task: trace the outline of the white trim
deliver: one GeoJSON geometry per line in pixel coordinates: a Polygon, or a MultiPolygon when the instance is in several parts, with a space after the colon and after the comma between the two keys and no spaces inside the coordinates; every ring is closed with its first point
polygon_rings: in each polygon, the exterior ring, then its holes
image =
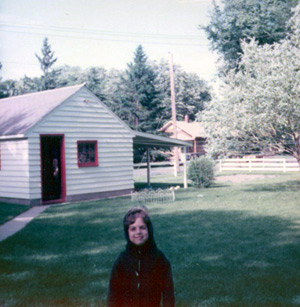
{"type": "Polygon", "coordinates": [[[20,139],[24,139],[28,138],[23,135],[25,134],[18,134],[16,135],[6,135],[0,136],[0,141],[3,140],[9,140],[20,139]]]}

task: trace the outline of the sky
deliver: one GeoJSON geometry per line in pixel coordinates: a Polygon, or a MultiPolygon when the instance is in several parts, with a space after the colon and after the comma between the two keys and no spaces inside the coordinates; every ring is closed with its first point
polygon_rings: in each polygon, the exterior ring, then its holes
{"type": "Polygon", "coordinates": [[[163,59],[168,61],[171,53],[175,64],[179,64],[188,72],[197,73],[199,77],[209,82],[214,79],[217,71],[216,65],[217,55],[212,52],[203,30],[199,30],[199,24],[206,25],[209,21],[209,12],[212,8],[212,0],[0,0],[0,60],[2,64],[0,75],[3,79],[19,79],[25,75],[32,77],[41,75],[40,66],[35,54],[41,55],[43,39],[47,37],[57,59],[55,67],[66,65],[87,68],[93,66],[108,68],[125,69],[127,64],[133,60],[134,52],[140,43],[149,59],[159,61],[163,59]]]}

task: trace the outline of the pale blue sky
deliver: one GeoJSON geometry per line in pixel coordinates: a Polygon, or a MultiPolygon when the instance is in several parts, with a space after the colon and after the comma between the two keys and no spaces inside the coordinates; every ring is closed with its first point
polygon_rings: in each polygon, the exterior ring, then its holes
{"type": "Polygon", "coordinates": [[[198,30],[199,23],[208,24],[208,12],[212,7],[212,0],[0,0],[0,60],[3,65],[0,75],[3,79],[23,77],[25,74],[29,76],[39,76],[41,72],[35,53],[41,54],[42,41],[46,35],[58,59],[56,66],[67,64],[71,66],[79,66],[83,68],[95,66],[124,69],[127,63],[133,59],[133,54],[137,46],[141,43],[149,59],[153,60],[168,59],[170,51],[173,55],[174,63],[179,64],[188,72],[195,72],[202,78],[210,81],[216,73],[216,56],[209,49],[209,44],[203,31],[198,30]]]}

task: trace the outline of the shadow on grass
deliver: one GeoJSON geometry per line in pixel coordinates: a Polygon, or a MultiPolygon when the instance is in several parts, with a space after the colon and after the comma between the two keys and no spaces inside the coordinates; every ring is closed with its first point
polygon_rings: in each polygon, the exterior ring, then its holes
{"type": "MultiPolygon", "coordinates": [[[[171,206],[156,204],[148,207],[152,216],[158,246],[165,252],[172,264],[175,286],[177,306],[297,306],[300,290],[300,222],[272,216],[252,215],[246,211],[203,210],[190,207],[184,208],[175,205],[171,206]]],[[[125,245],[122,227],[122,219],[125,213],[133,204],[127,199],[113,199],[103,201],[75,204],[50,208],[19,233],[0,244],[0,305],[27,306],[105,306],[106,295],[110,271],[114,260],[125,245]]]]}
{"type": "Polygon", "coordinates": [[[18,215],[30,209],[30,207],[25,205],[16,204],[6,203],[0,202],[0,225],[5,223],[12,219],[18,215]]]}
{"type": "Polygon", "coordinates": [[[183,188],[183,184],[179,183],[174,183],[162,182],[164,183],[157,182],[151,183],[149,188],[146,182],[135,182],[134,187],[135,185],[135,190],[139,190],[151,188],[154,189],[167,189],[171,187],[181,186],[179,187],[183,188]]]}
{"type": "MultiPolygon", "coordinates": [[[[182,188],[184,187],[182,183],[174,183],[168,182],[170,183],[153,182],[155,183],[151,183],[150,188],[155,189],[161,188],[162,189],[167,189],[173,187],[180,186],[178,187],[182,188]]],[[[137,190],[148,189],[149,187],[146,182],[135,182],[135,190],[137,190]]],[[[223,183],[219,183],[213,182],[212,185],[203,189],[218,188],[224,188],[230,186],[228,185],[223,183]]],[[[198,188],[194,185],[189,183],[188,187],[198,189],[198,191],[199,191],[204,188],[198,188]]]]}
{"type": "Polygon", "coordinates": [[[252,216],[245,212],[198,210],[190,213],[180,212],[173,214],[162,214],[158,213],[153,217],[159,244],[166,253],[171,261],[173,266],[178,306],[299,306],[300,262],[300,223],[273,217],[252,216]]]}

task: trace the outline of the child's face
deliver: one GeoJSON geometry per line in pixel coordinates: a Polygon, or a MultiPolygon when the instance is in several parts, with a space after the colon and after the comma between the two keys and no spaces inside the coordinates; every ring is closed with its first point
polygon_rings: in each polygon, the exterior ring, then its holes
{"type": "Polygon", "coordinates": [[[146,225],[141,217],[137,217],[136,221],[133,224],[129,225],[128,232],[129,238],[132,243],[138,246],[140,246],[144,244],[148,239],[148,230],[147,225],[146,225]]]}

